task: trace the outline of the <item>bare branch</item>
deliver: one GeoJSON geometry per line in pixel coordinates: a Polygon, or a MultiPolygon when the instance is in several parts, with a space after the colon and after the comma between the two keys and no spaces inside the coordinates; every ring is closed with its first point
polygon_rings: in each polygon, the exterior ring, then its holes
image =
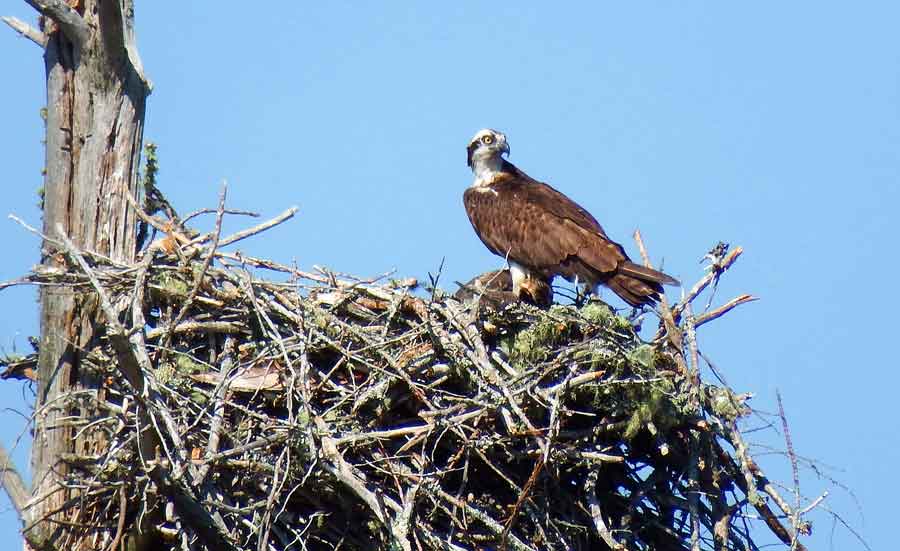
{"type": "Polygon", "coordinates": [[[625,546],[615,540],[603,517],[603,512],[596,494],[596,488],[598,476],[598,471],[594,470],[588,474],[586,481],[584,490],[590,507],[590,515],[597,533],[610,549],[617,550],[625,549],[625,546]]]}
{"type": "MultiPolygon", "coordinates": [[[[299,209],[296,207],[291,207],[272,219],[250,228],[240,231],[220,240],[219,247],[223,247],[252,236],[280,224],[294,216],[299,209]]],[[[215,232],[210,232],[193,239],[187,245],[196,245],[207,241],[214,237],[215,232]]]]}
{"type": "Polygon", "coordinates": [[[81,47],[87,40],[89,33],[89,29],[87,24],[80,14],[71,7],[65,1],[59,0],[26,0],[26,2],[40,13],[56,22],[62,31],[69,40],[78,47],[81,47]]]}
{"type": "Polygon", "coordinates": [[[717,280],[724,272],[730,268],[743,252],[742,247],[738,246],[733,249],[719,262],[710,267],[710,271],[699,281],[695,284],[681,303],[674,308],[675,317],[679,316],[686,304],[690,302],[706,289],[709,284],[717,280]]]}
{"type": "Polygon", "coordinates": [[[42,48],[46,47],[47,39],[45,34],[27,23],[13,16],[2,16],[1,19],[9,26],[22,36],[30,40],[42,48]]]}
{"type": "Polygon", "coordinates": [[[212,262],[219,243],[227,193],[227,184],[223,183],[220,194],[213,240],[209,253],[206,257],[200,270],[196,273],[191,290],[170,325],[170,330],[166,335],[163,340],[162,348],[167,348],[172,336],[172,332],[185,317],[199,291],[208,270],[212,262]]]}
{"type": "Polygon", "coordinates": [[[14,507],[21,518],[30,498],[30,493],[12,461],[4,446],[0,443],[0,479],[2,479],[2,485],[14,507]]]}
{"type": "Polygon", "coordinates": [[[759,300],[759,298],[748,294],[744,294],[715,309],[698,316],[695,321],[695,327],[698,327],[708,322],[718,318],[738,306],[742,304],[759,300]]]}

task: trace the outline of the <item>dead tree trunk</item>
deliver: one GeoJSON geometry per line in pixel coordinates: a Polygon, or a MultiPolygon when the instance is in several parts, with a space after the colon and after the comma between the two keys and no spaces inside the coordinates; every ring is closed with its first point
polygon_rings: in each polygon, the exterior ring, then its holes
{"type": "MultiPolygon", "coordinates": [[[[43,231],[51,237],[64,232],[77,246],[122,261],[133,261],[136,244],[136,222],[123,194],[136,196],[146,97],[150,90],[137,53],[133,29],[133,0],[25,0],[41,14],[40,31],[10,17],[3,20],[43,47],[47,82],[46,161],[43,231]]],[[[102,391],[101,378],[84,364],[82,352],[91,341],[99,314],[94,302],[63,287],[44,287],[41,296],[39,376],[32,451],[33,499],[26,515],[26,538],[34,549],[78,548],[77,538],[71,538],[69,521],[78,522],[64,507],[78,494],[60,484],[67,472],[65,454],[89,457],[97,453],[97,435],[76,436],[80,420],[93,412],[85,396],[102,391]]],[[[61,265],[64,259],[49,241],[41,249],[41,263],[50,267],[61,265]]]]}

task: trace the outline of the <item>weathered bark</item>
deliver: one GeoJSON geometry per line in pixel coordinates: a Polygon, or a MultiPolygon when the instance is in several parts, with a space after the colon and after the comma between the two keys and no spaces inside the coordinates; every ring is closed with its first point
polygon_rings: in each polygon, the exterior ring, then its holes
{"type": "MultiPolygon", "coordinates": [[[[135,251],[136,222],[122,193],[136,195],[146,96],[150,90],[133,42],[133,0],[81,0],[74,11],[63,2],[25,0],[44,15],[43,31],[47,37],[45,55],[47,86],[46,161],[43,231],[53,237],[59,224],[79,248],[98,252],[117,260],[132,261],[135,251]]],[[[68,470],[60,459],[63,453],[94,455],[99,441],[89,434],[73,441],[75,430],[70,420],[90,415],[89,406],[70,398],[72,391],[100,388],[99,377],[82,366],[81,351],[91,342],[98,313],[95,302],[76,295],[67,288],[44,287],[41,296],[41,339],[32,462],[34,500],[27,516],[26,539],[35,549],[50,549],[73,542],[64,537],[69,525],[45,520],[72,520],[65,512],[57,513],[75,494],[58,483],[68,470]]],[[[60,265],[62,255],[46,242],[41,251],[44,265],[60,265]]]]}

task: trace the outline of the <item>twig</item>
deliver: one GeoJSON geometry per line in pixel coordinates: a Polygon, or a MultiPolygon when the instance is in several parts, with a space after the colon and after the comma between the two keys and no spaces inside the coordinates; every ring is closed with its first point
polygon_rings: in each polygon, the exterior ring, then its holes
{"type": "Polygon", "coordinates": [[[218,251],[215,256],[220,259],[226,259],[251,266],[279,272],[289,274],[296,277],[320,283],[330,283],[330,278],[313,273],[300,270],[294,267],[283,264],[270,260],[257,258],[240,253],[231,253],[218,251]]]}
{"type": "Polygon", "coordinates": [[[688,500],[688,505],[690,514],[691,534],[690,539],[692,551],[700,551],[700,492],[701,490],[699,472],[700,450],[699,442],[700,438],[696,431],[691,431],[689,436],[690,440],[689,467],[688,468],[689,475],[688,500]]]}
{"type": "Polygon", "coordinates": [[[776,400],[778,407],[778,414],[782,424],[783,434],[785,440],[787,452],[791,465],[793,480],[793,488],[795,499],[793,514],[790,515],[790,521],[794,532],[792,536],[791,549],[796,549],[799,536],[802,530],[800,515],[801,501],[799,471],[796,454],[795,454],[789,426],[785,413],[781,396],[780,391],[776,389],[776,400]]]}
{"type": "Polygon", "coordinates": [[[183,321],[176,326],[168,325],[165,327],[159,327],[148,330],[146,334],[146,338],[152,341],[168,333],[172,333],[174,335],[188,333],[201,333],[238,334],[250,331],[245,325],[237,322],[215,321],[204,322],[190,321],[183,321]]]}
{"type": "Polygon", "coordinates": [[[230,449],[216,454],[203,460],[203,464],[210,463],[216,463],[229,458],[245,454],[246,452],[264,447],[276,445],[284,442],[289,438],[289,433],[285,432],[280,432],[270,436],[265,436],[257,439],[249,443],[239,446],[230,449]]]}
{"type": "MultiPolygon", "coordinates": [[[[429,488],[429,490],[435,493],[444,500],[449,502],[454,506],[465,510],[468,515],[476,519],[498,537],[502,536],[504,528],[503,525],[492,519],[491,516],[466,502],[465,500],[458,499],[454,496],[447,493],[439,488],[429,488]]],[[[526,544],[513,534],[509,534],[506,541],[510,544],[512,548],[521,551],[534,551],[534,548],[526,544]]]]}
{"type": "MultiPolygon", "coordinates": [[[[247,229],[235,233],[221,240],[218,247],[224,247],[267,230],[282,223],[295,215],[298,210],[298,207],[291,207],[272,219],[247,229]]],[[[205,242],[213,237],[214,233],[208,233],[199,236],[191,240],[186,246],[194,246],[205,242]]]]}
{"type": "Polygon", "coordinates": [[[110,544],[106,547],[106,551],[114,551],[121,541],[124,534],[128,501],[125,485],[119,486],[119,507],[118,520],[115,534],[110,544]]]}
{"type": "MultiPolygon", "coordinates": [[[[203,208],[190,213],[183,218],[182,223],[185,224],[192,219],[200,215],[217,213],[219,209],[203,208]]],[[[250,211],[235,209],[225,209],[223,214],[246,216],[256,218],[260,217],[260,213],[250,211]]]]}
{"type": "Polygon", "coordinates": [[[685,305],[691,302],[711,283],[716,280],[733,265],[743,252],[742,247],[738,246],[729,252],[721,262],[712,266],[710,271],[697,283],[692,288],[681,303],[675,306],[673,313],[676,317],[680,315],[685,305]]]}
{"type": "Polygon", "coordinates": [[[176,316],[169,325],[170,329],[166,334],[161,345],[162,348],[168,348],[172,338],[174,329],[182,321],[193,304],[194,299],[199,291],[219,244],[219,241],[224,213],[224,208],[227,192],[227,184],[223,182],[220,194],[215,227],[213,234],[213,241],[209,252],[206,256],[200,270],[195,275],[192,287],[187,297],[184,301],[176,316]]]}
{"type": "Polygon", "coordinates": [[[46,48],[47,38],[45,34],[27,23],[13,16],[2,16],[1,19],[9,26],[16,31],[22,36],[30,40],[42,48],[46,48]]]}
{"type": "Polygon", "coordinates": [[[828,496],[829,492],[825,491],[808,505],[808,506],[799,511],[798,514],[801,517],[820,505],[828,496]]]}
{"type": "MultiPolygon", "coordinates": [[[[665,325],[667,335],[674,348],[680,352],[683,350],[683,336],[676,322],[673,314],[673,310],[669,308],[668,302],[664,292],[660,296],[660,304],[659,311],[665,325]]],[[[635,230],[633,237],[638,247],[643,260],[644,265],[649,268],[653,268],[649,255],[644,245],[641,234],[639,230],[635,230]]],[[[680,353],[675,356],[683,373],[687,374],[687,367],[680,353]]]]}
{"type": "Polygon", "coordinates": [[[18,515],[24,520],[23,513],[27,506],[30,498],[30,493],[27,488],[22,477],[18,472],[11,458],[3,445],[0,443],[0,480],[2,480],[2,485],[18,515]]]}
{"type": "Polygon", "coordinates": [[[742,304],[759,300],[758,298],[748,294],[744,294],[713,310],[703,313],[695,319],[694,327],[698,327],[708,322],[718,318],[738,306],[742,304]]]}
{"type": "Polygon", "coordinates": [[[590,509],[590,514],[594,527],[598,534],[610,549],[615,551],[624,550],[625,546],[615,540],[603,517],[603,512],[596,494],[596,489],[599,473],[597,470],[593,470],[587,474],[584,490],[590,509]]]}
{"type": "Polygon", "coordinates": [[[202,484],[212,465],[208,460],[218,452],[223,422],[225,407],[224,399],[227,387],[228,374],[234,366],[233,352],[234,346],[234,340],[228,337],[224,346],[224,357],[221,363],[220,371],[223,375],[213,394],[213,416],[210,426],[210,434],[205,453],[206,462],[198,469],[195,481],[198,485],[202,484]]]}
{"type": "Polygon", "coordinates": [[[545,459],[542,455],[536,461],[531,473],[515,503],[506,523],[500,538],[500,542],[501,549],[505,549],[508,536],[511,529],[514,525],[516,521],[523,503],[528,499],[532,489],[540,474],[545,464],[545,459]]]}

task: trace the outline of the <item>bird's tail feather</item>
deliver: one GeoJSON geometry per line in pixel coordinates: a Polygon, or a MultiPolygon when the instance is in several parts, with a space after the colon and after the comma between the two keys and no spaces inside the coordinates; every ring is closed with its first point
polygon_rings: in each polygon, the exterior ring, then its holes
{"type": "Polygon", "coordinates": [[[618,296],[633,307],[639,307],[643,305],[651,305],[659,300],[662,292],[662,287],[660,283],[646,281],[640,278],[631,276],[624,273],[617,273],[604,283],[618,296]]]}
{"type": "Polygon", "coordinates": [[[636,264],[627,260],[618,266],[617,273],[633,277],[646,282],[651,282],[666,285],[672,285],[677,286],[681,284],[678,281],[670,276],[662,272],[636,264]]]}

